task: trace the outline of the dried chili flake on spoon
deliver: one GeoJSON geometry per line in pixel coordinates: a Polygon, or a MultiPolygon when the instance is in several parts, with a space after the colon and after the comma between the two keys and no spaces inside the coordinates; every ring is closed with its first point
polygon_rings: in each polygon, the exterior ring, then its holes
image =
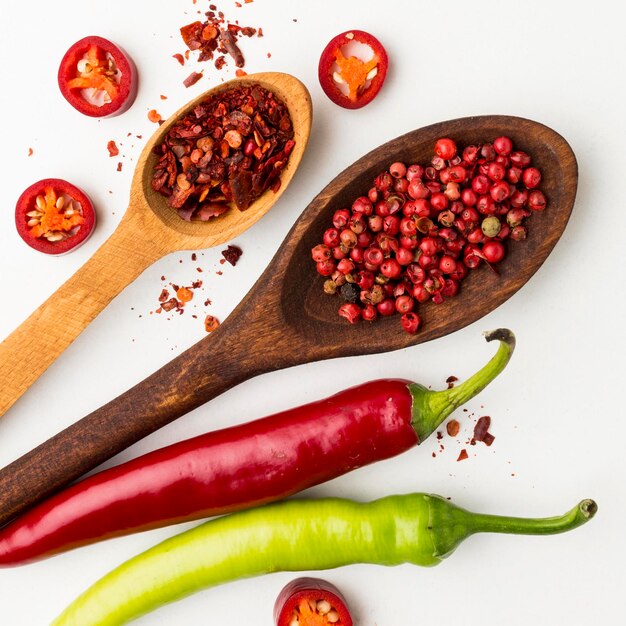
{"type": "Polygon", "coordinates": [[[232,202],[240,211],[246,210],[252,202],[269,189],[275,192],[280,188],[280,176],[295,145],[292,122],[286,105],[272,92],[256,84],[228,89],[214,94],[196,106],[193,111],[174,124],[162,142],[154,150],[159,157],[153,173],[152,188],[166,197],[168,203],[185,221],[196,220],[206,221],[227,212],[232,202]]]}

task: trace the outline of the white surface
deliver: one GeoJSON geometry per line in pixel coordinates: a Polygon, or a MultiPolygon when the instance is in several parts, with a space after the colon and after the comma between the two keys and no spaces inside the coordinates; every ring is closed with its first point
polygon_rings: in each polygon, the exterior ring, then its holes
{"type": "MultiPolygon", "coordinates": [[[[437,121],[474,114],[497,113],[527,116],[555,128],[571,143],[581,168],[578,195],[572,219],[554,252],[527,286],[486,318],[451,336],[402,352],[306,365],[252,379],[140,442],[111,462],[117,463],[170,442],[320,398],[349,385],[382,376],[408,377],[439,388],[451,373],[463,379],[493,354],[479,334],[485,329],[506,325],[516,332],[519,347],[505,374],[468,406],[473,415],[491,414],[496,441],[490,449],[477,445],[466,462],[455,462],[462,445],[445,437],[446,452],[432,458],[439,445],[434,437],[416,450],[313,489],[310,494],[370,499],[393,492],[426,491],[449,496],[466,508],[504,514],[552,515],[563,512],[585,496],[597,499],[600,511],[592,523],[573,533],[547,538],[480,536],[468,540],[451,559],[437,568],[354,566],[323,574],[345,592],[359,625],[425,624],[617,624],[622,613],[625,502],[622,392],[624,340],[624,152],[626,91],[621,73],[626,57],[621,21],[607,11],[618,3],[524,2],[344,2],[322,9],[322,3],[256,0],[240,9],[224,1],[217,6],[243,25],[262,26],[266,37],[242,42],[247,71],[281,70],[301,77],[312,93],[315,116],[311,141],[300,171],[277,206],[255,227],[236,241],[245,252],[237,267],[219,266],[219,249],[204,251],[194,264],[188,252],[171,255],[152,266],[100,315],[0,422],[0,465],[6,464],[145,377],[203,336],[202,318],[207,311],[223,319],[252,285],[307,202],[337,173],[373,147],[404,132],[437,121]],[[317,81],[318,55],[330,37],[351,27],[373,31],[387,47],[391,65],[385,88],[374,102],[358,112],[339,109],[323,95],[317,81]],[[193,300],[199,319],[150,315],[162,287],[161,275],[183,285],[201,277],[205,285],[193,300]]],[[[181,83],[196,64],[181,68],[170,56],[184,48],[177,31],[209,2],[121,1],[3,2],[0,38],[3,209],[0,215],[1,338],[7,335],[84,262],[113,231],[124,210],[135,159],[154,127],[145,116],[152,107],[167,116],[190,98],[233,74],[234,68],[219,72],[206,64],[206,77],[188,90],[181,83]],[[100,121],[81,116],[63,100],[56,86],[57,65],[67,46],[89,33],[108,37],[125,47],[140,68],[141,84],[136,104],[125,115],[100,121]],[[99,223],[94,236],[78,251],[61,258],[44,257],[24,245],[13,228],[13,206],[22,190],[37,179],[63,176],[88,191],[97,207],[99,223]],[[124,159],[109,158],[105,145],[110,138],[120,143],[124,159]],[[127,132],[144,135],[143,141],[126,137],[127,132]]],[[[40,626],[49,623],[79,592],[117,564],[180,529],[170,528],[100,544],[22,568],[0,571],[1,625],[40,626]]],[[[293,574],[276,574],[203,592],[137,620],[137,625],[270,624],[274,597],[293,574]]],[[[474,424],[464,413],[458,413],[467,434],[474,424]]]]}

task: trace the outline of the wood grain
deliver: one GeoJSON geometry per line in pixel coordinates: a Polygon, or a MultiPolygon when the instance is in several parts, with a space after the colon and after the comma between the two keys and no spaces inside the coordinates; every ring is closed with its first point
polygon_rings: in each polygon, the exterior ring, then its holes
{"type": "Polygon", "coordinates": [[[408,133],[372,151],[335,178],[307,207],[258,281],[221,327],[132,389],[97,410],[0,471],[0,524],[6,521],[140,439],[251,376],[315,360],[395,350],[443,336],[478,320],[517,292],[541,266],[560,237],[572,212],[577,186],[577,165],[573,152],[565,140],[551,129],[529,120],[504,116],[470,117],[437,124],[408,133]],[[417,336],[402,332],[397,317],[381,319],[374,324],[349,325],[337,316],[338,300],[321,294],[322,279],[315,274],[309,250],[318,243],[335,210],[348,205],[371,186],[373,177],[394,161],[423,162],[430,158],[436,138],[449,135],[462,145],[488,140],[504,133],[512,137],[516,146],[529,152],[543,173],[542,187],[549,201],[547,211],[532,215],[528,240],[512,245],[498,275],[484,266],[467,277],[458,296],[439,306],[428,304],[419,309],[425,325],[417,336]]]}
{"type": "Polygon", "coordinates": [[[215,246],[231,240],[258,221],[275,203],[291,181],[302,157],[309,137],[312,119],[312,109],[309,93],[302,83],[290,75],[278,73],[259,73],[227,82],[200,95],[171,116],[148,141],[139,158],[131,186],[129,206],[122,221],[114,233],[86,264],[63,285],[0,345],[0,416],[4,414],[13,404],[109,303],[120,292],[157,259],[177,250],[193,250],[215,246]],[[172,125],[210,95],[246,84],[259,84],[276,93],[288,106],[293,123],[296,144],[281,178],[281,187],[277,193],[268,191],[242,212],[234,209],[219,218],[204,222],[185,222],[167,205],[165,198],[153,190],[150,183],[156,158],[153,152],[154,146],[160,144],[172,125]]]}

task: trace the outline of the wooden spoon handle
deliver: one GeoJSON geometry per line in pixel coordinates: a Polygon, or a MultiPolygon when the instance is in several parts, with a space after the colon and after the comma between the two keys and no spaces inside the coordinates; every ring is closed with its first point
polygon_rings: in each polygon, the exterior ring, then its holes
{"type": "Polygon", "coordinates": [[[142,438],[249,377],[292,364],[292,360],[281,357],[280,341],[275,342],[269,337],[267,345],[275,344],[271,354],[259,349],[259,329],[252,324],[240,324],[231,318],[236,317],[236,310],[220,328],[136,386],[53,437],[0,471],[0,526],[36,503],[142,438]]]}
{"type": "Polygon", "coordinates": [[[163,252],[150,242],[141,240],[132,230],[133,221],[125,219],[113,234],[86,263],[25,321],[0,344],[0,416],[4,414],[15,402],[74,340],[108,303],[146,268],[161,256],[163,252]]]}

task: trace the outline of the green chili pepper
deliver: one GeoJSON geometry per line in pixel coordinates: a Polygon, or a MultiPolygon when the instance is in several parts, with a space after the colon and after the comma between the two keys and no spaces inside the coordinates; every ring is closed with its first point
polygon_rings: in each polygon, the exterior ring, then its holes
{"type": "Polygon", "coordinates": [[[458,507],[438,496],[417,493],[388,497],[368,503],[361,503],[340,499],[302,500],[286,501],[214,519],[165,541],[124,563],[97,582],[75,601],[54,621],[52,626],[118,626],[166,603],[177,600],[205,588],[248,577],[279,571],[322,570],[357,563],[366,563],[390,566],[406,563],[424,566],[434,566],[454,551],[458,544],[471,534],[482,532],[521,534],[553,534],[573,529],[592,518],[598,508],[593,500],[585,500],[563,516],[541,519],[529,519],[475,514],[458,507]]]}

